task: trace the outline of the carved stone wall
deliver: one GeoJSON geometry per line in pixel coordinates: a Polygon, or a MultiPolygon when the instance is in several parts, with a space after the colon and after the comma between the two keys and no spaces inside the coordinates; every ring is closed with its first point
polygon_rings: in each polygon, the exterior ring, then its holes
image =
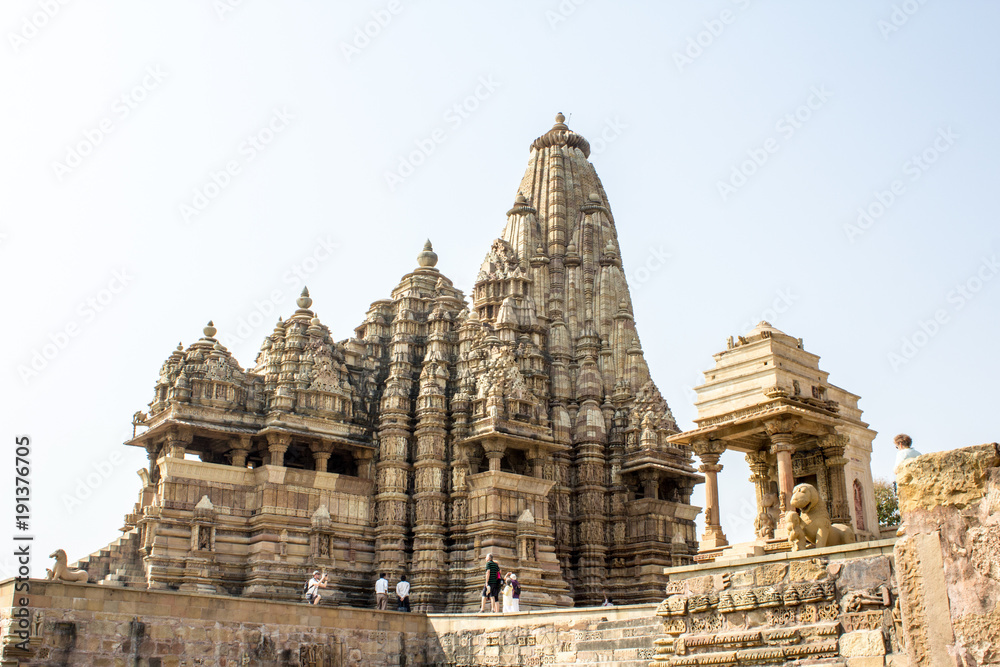
{"type": "Polygon", "coordinates": [[[656,610],[664,623],[664,634],[657,640],[656,665],[785,665],[792,661],[831,661],[848,658],[848,665],[885,665],[887,659],[896,660],[902,649],[896,588],[890,552],[891,541],[816,550],[804,557],[765,557],[736,561],[726,566],[699,566],[672,570],[666,598],[656,610]]]}

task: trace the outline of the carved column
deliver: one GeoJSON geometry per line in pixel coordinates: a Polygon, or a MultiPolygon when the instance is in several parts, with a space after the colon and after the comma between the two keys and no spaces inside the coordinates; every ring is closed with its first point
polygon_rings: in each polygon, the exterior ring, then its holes
{"type": "Polygon", "coordinates": [[[290,444],[291,436],[289,435],[277,433],[268,433],[267,438],[269,457],[269,465],[278,466],[283,466],[283,458],[290,444]]]}
{"type": "Polygon", "coordinates": [[[717,474],[722,471],[723,466],[718,464],[721,455],[725,450],[725,445],[722,441],[702,439],[692,442],[692,449],[703,462],[699,469],[706,477],[706,511],[705,515],[706,529],[700,544],[700,549],[711,549],[729,545],[728,540],[721,529],[717,474]]]}
{"type": "Polygon", "coordinates": [[[770,477],[770,467],[767,457],[767,453],[763,451],[746,453],[746,460],[751,471],[750,481],[754,484],[756,497],[757,515],[755,522],[755,532],[758,538],[769,539],[774,537],[775,522],[770,513],[771,508],[767,501],[769,494],[776,504],[776,500],[769,489],[770,477]]]}
{"type": "Polygon", "coordinates": [[[498,439],[491,439],[483,442],[482,444],[485,454],[489,461],[489,471],[500,471],[501,461],[506,449],[506,443],[498,439]]]}
{"type": "Polygon", "coordinates": [[[333,444],[321,442],[319,443],[312,443],[309,447],[314,459],[314,470],[321,472],[326,472],[328,467],[328,463],[332,453],[333,444]]]}
{"type": "MultiPolygon", "coordinates": [[[[414,498],[416,514],[413,545],[413,590],[412,599],[415,612],[444,611],[446,602],[444,585],[446,580],[446,543],[445,490],[447,470],[446,457],[447,416],[445,395],[447,371],[434,361],[424,364],[417,403],[417,425],[414,433],[416,441],[414,498]]],[[[443,337],[447,321],[435,318],[433,324],[437,336],[431,342],[432,350],[442,353],[443,337]]]]}
{"type": "Polygon", "coordinates": [[[251,448],[251,439],[249,435],[240,435],[230,451],[231,465],[235,467],[246,468],[246,460],[251,448]]]}
{"type": "Polygon", "coordinates": [[[844,455],[848,441],[847,436],[834,434],[826,437],[821,442],[826,465],[829,472],[831,495],[831,522],[851,525],[851,521],[846,484],[845,467],[847,460],[844,455]]]}
{"type": "Polygon", "coordinates": [[[798,425],[798,420],[783,418],[765,422],[765,428],[771,442],[770,452],[777,457],[779,493],[779,507],[782,514],[789,510],[789,503],[794,485],[794,477],[792,467],[792,453],[795,449],[793,442],[795,436],[794,432],[798,425]]]}
{"type": "Polygon", "coordinates": [[[189,429],[177,427],[173,427],[168,431],[164,447],[167,456],[171,458],[177,458],[184,459],[187,446],[191,444],[193,440],[193,432],[189,429]]]}

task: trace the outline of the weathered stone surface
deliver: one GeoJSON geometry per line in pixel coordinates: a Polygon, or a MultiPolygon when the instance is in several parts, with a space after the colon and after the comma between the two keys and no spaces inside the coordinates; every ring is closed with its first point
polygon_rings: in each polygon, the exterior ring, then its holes
{"type": "Polygon", "coordinates": [[[783,580],[788,570],[788,564],[784,563],[773,564],[765,565],[754,568],[754,576],[756,585],[761,586],[771,586],[783,580]]]}
{"type": "Polygon", "coordinates": [[[837,587],[840,592],[844,593],[855,590],[869,589],[891,584],[891,558],[884,556],[879,557],[844,561],[839,567],[836,577],[837,587]]]}
{"type": "Polygon", "coordinates": [[[1000,518],[995,511],[1000,490],[1000,457],[997,444],[924,455],[907,461],[897,477],[906,536],[897,542],[895,550],[896,577],[899,583],[901,620],[909,660],[912,664],[953,665],[957,657],[961,664],[995,664],[1000,661],[996,647],[1000,602],[1000,518]]]}
{"type": "Polygon", "coordinates": [[[897,476],[899,507],[902,514],[917,510],[952,506],[960,509],[982,498],[986,489],[986,476],[989,470],[1000,465],[1000,446],[993,443],[973,447],[926,454],[904,462],[897,476]]]}
{"type": "Polygon", "coordinates": [[[826,565],[822,560],[816,559],[808,560],[793,560],[789,565],[789,570],[788,577],[790,581],[814,581],[827,578],[828,574],[826,565]]]}
{"type": "Polygon", "coordinates": [[[886,652],[882,631],[866,630],[844,633],[839,639],[840,655],[846,657],[884,656],[886,652]]]}

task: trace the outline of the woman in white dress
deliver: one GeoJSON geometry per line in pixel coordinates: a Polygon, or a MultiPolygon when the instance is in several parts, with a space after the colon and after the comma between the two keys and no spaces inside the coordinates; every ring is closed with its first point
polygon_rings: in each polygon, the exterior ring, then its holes
{"type": "Polygon", "coordinates": [[[505,576],[502,591],[502,613],[508,613],[512,611],[513,599],[513,590],[511,584],[511,574],[509,573],[505,576]]]}

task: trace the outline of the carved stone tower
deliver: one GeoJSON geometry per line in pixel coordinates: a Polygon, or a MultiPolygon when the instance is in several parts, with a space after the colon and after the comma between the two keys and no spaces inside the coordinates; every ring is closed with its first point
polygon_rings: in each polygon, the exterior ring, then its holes
{"type": "Polygon", "coordinates": [[[639,341],[613,217],[584,138],[568,129],[560,113],[553,128],[531,144],[529,164],[500,237],[493,241],[474,284],[471,304],[439,270],[430,241],[387,299],[375,301],[352,338],[336,342],[314,312],[308,291],[298,300],[298,309],[266,338],[254,368],[244,371],[207,326],[204,338],[171,354],[162,368],[148,415],[137,415],[136,424],[146,429],[128,443],[145,448],[151,460],[139,501],[126,521],[122,560],[94,558],[89,567],[112,585],[197,588],[241,595],[295,599],[304,576],[318,565],[330,569],[335,603],[368,605],[377,574],[410,575],[415,610],[456,611],[478,608],[485,554],[492,551],[503,569],[516,571],[525,591],[524,608],[599,603],[606,593],[622,603],[660,600],[665,566],[689,564],[697,548],[691,491],[703,478],[693,469],[690,446],[667,441],[679,429],[650,376],[639,341]]]}

